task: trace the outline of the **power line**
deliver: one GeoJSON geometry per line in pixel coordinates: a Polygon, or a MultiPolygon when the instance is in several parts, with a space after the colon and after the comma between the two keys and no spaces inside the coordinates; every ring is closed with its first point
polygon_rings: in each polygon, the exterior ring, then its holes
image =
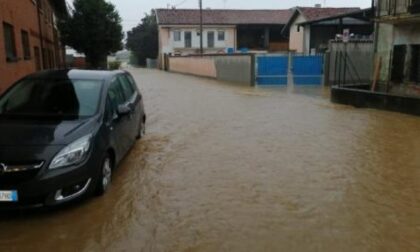
{"type": "Polygon", "coordinates": [[[180,6],[187,2],[189,0],[184,0],[180,2],[177,4],[171,6],[174,8],[179,7],[180,6]]]}

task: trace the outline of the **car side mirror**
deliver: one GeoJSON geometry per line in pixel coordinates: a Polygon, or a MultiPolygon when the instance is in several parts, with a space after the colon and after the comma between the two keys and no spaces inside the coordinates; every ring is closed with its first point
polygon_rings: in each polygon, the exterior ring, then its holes
{"type": "Polygon", "coordinates": [[[129,105],[125,104],[124,105],[120,105],[118,106],[118,110],[117,112],[119,116],[124,116],[130,114],[132,110],[131,109],[129,105]]]}

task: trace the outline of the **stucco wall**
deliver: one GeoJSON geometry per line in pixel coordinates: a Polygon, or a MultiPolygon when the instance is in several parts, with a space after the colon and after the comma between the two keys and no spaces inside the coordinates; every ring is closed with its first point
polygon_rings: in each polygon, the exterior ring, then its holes
{"type": "Polygon", "coordinates": [[[308,28],[300,27],[298,32],[298,26],[297,24],[301,22],[305,22],[307,20],[301,15],[299,15],[293,23],[290,28],[290,32],[289,37],[290,38],[289,45],[289,49],[293,51],[295,51],[299,53],[303,53],[305,50],[305,33],[307,37],[309,32],[308,28]]]}
{"type": "Polygon", "coordinates": [[[215,63],[213,57],[200,58],[202,57],[171,57],[169,60],[170,71],[174,72],[181,73],[196,75],[206,77],[217,78],[215,63]]]}
{"type": "Polygon", "coordinates": [[[420,25],[418,24],[413,24],[409,25],[398,25],[394,27],[394,35],[395,39],[394,40],[394,45],[401,45],[416,44],[420,44],[420,25]]]}
{"type": "Polygon", "coordinates": [[[159,68],[163,69],[164,65],[164,53],[170,49],[168,49],[169,41],[169,29],[165,28],[159,27],[158,33],[159,45],[158,62],[159,68]]]}
{"type": "Polygon", "coordinates": [[[253,63],[251,55],[223,55],[219,56],[207,56],[201,57],[197,56],[183,57],[169,57],[169,71],[174,72],[214,78],[223,81],[241,83],[249,86],[253,84],[253,63]]]}
{"type": "Polygon", "coordinates": [[[387,24],[379,24],[378,36],[377,47],[377,51],[376,56],[381,57],[382,61],[380,75],[380,79],[378,79],[382,82],[387,82],[390,76],[391,67],[390,64],[391,54],[393,50],[394,39],[394,30],[393,25],[387,24]]]}
{"type": "MultiPolygon", "coordinates": [[[[379,24],[378,41],[378,46],[377,55],[382,57],[382,65],[380,77],[380,82],[388,82],[391,76],[393,51],[395,45],[416,45],[420,44],[420,26],[417,24],[403,24],[397,25],[383,24],[379,24]]],[[[410,74],[407,72],[406,77],[410,74]]],[[[405,70],[408,71],[408,68],[405,70]]],[[[409,58],[405,59],[408,60],[409,58]]]]}

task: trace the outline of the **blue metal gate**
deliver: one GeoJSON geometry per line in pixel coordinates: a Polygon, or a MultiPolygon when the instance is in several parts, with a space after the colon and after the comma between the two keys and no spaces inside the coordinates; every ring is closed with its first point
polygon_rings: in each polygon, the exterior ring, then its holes
{"type": "Polygon", "coordinates": [[[292,66],[293,80],[295,85],[320,85],[322,84],[324,57],[321,55],[314,56],[292,56],[292,66]]]}
{"type": "Polygon", "coordinates": [[[287,85],[288,81],[288,64],[289,60],[288,56],[272,55],[262,55],[257,57],[257,70],[256,81],[258,85],[287,85]]]}

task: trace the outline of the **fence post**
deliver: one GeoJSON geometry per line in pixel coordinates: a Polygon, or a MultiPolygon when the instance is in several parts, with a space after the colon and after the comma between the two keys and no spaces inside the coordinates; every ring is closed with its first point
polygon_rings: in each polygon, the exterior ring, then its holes
{"type": "Polygon", "coordinates": [[[330,63],[331,59],[330,58],[331,53],[332,52],[328,51],[324,54],[324,86],[329,86],[330,84],[330,63]]]}
{"type": "Polygon", "coordinates": [[[343,70],[344,68],[343,76],[344,74],[343,79],[344,85],[348,84],[347,83],[347,79],[346,81],[347,75],[347,53],[345,50],[344,55],[344,66],[343,70]]]}
{"type": "Polygon", "coordinates": [[[341,80],[342,70],[342,52],[340,49],[339,56],[339,69],[338,73],[339,75],[338,80],[339,86],[342,86],[341,80]]]}
{"type": "Polygon", "coordinates": [[[256,74],[257,69],[256,64],[256,55],[254,54],[250,54],[251,60],[251,67],[250,65],[251,69],[251,86],[255,86],[256,84],[256,78],[257,72],[256,74]]]}
{"type": "Polygon", "coordinates": [[[288,61],[287,76],[287,86],[288,84],[288,87],[291,82],[293,86],[295,84],[294,82],[293,65],[293,52],[289,51],[288,57],[288,61]]]}

